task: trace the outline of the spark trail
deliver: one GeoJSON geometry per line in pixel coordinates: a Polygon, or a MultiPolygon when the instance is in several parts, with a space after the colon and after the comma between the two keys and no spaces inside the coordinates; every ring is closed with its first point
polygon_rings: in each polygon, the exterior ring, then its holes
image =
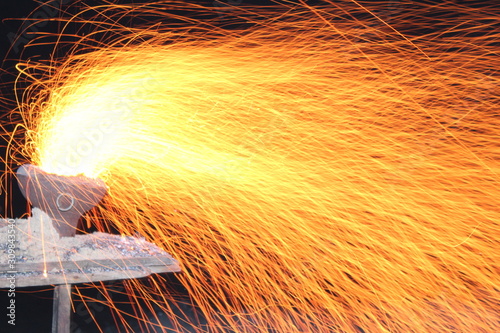
{"type": "MultiPolygon", "coordinates": [[[[215,9],[174,1],[139,5],[108,5],[95,8],[96,17],[83,19],[85,11],[66,20],[95,29],[75,43],[70,53],[49,63],[19,63],[20,75],[34,83],[25,91],[17,112],[23,117],[26,140],[19,155],[49,172],[67,175],[83,174],[105,180],[110,192],[92,220],[100,229],[108,222],[124,234],[138,232],[170,252],[183,264],[182,282],[210,325],[198,331],[277,332],[386,332],[494,332],[500,329],[500,287],[499,132],[498,55],[494,42],[500,35],[492,27],[499,21],[498,9],[479,10],[446,2],[431,10],[455,15],[426,18],[430,5],[417,5],[397,13],[389,24],[374,12],[378,5],[364,6],[354,2],[325,2],[314,7],[283,2],[265,8],[235,7],[226,15],[245,27],[226,29],[208,14],[215,9]],[[149,24],[127,29],[118,22],[122,16],[137,17],[149,17],[149,24]],[[176,24],[165,29],[155,21],[177,20],[176,24]],[[405,29],[409,23],[419,32],[413,35],[405,29]],[[422,30],[431,20],[435,31],[422,30]],[[181,8],[183,18],[171,13],[181,8]]],[[[147,283],[129,282],[130,300],[140,299],[174,317],[161,277],[147,283]]],[[[125,325],[128,315],[138,317],[144,330],[156,327],[139,307],[134,314],[117,313],[117,320],[125,325]]]]}

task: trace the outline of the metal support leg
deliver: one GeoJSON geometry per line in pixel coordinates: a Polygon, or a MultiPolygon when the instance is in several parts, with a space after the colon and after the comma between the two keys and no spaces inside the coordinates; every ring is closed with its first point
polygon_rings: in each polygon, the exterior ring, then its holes
{"type": "Polygon", "coordinates": [[[72,284],[64,284],[62,285],[57,285],[54,290],[53,310],[52,325],[52,333],[70,333],[71,313],[71,294],[72,284]]]}

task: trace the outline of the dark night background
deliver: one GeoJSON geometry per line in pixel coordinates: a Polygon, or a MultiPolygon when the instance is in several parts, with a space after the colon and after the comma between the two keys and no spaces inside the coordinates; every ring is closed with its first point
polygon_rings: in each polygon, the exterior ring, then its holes
{"type": "MultiPolygon", "coordinates": [[[[53,9],[44,11],[36,10],[39,4],[31,0],[0,0],[0,16],[2,20],[0,24],[0,60],[4,59],[0,69],[0,120],[7,133],[14,128],[10,123],[15,123],[16,119],[7,118],[7,112],[14,107],[13,81],[16,74],[14,67],[18,59],[47,59],[53,48],[49,45],[26,49],[22,46],[35,36],[23,31],[23,21],[10,19],[32,17],[38,18],[59,16],[59,12],[53,9]],[[21,41],[14,45],[11,40],[15,36],[21,36],[21,41]]],[[[14,330],[7,325],[6,309],[7,303],[6,290],[0,290],[0,333],[45,333],[51,331],[52,301],[53,288],[49,286],[45,288],[23,288],[17,290],[16,299],[16,325],[14,330]]],[[[9,198],[4,206],[5,193],[1,194],[0,214],[5,217],[21,217],[27,210],[27,204],[17,188],[15,182],[10,182],[9,198]]],[[[199,314],[195,316],[196,309],[182,303],[189,303],[189,298],[186,291],[180,285],[174,275],[166,276],[175,292],[179,293],[179,305],[191,322],[203,325],[203,319],[199,314]]],[[[74,328],[71,332],[98,332],[85,308],[74,298],[77,311],[73,316],[74,328]]],[[[96,306],[93,313],[105,332],[117,332],[111,313],[107,309],[96,306]]],[[[214,13],[224,19],[224,10],[222,3],[227,2],[235,4],[255,4],[262,5],[269,4],[269,1],[244,0],[238,1],[196,1],[218,9],[214,13]]],[[[386,5],[376,13],[390,23],[390,17],[404,10],[399,1],[387,1],[386,5]]],[[[127,303],[127,298],[122,294],[123,286],[120,281],[106,283],[115,301],[127,303]]],[[[55,32],[58,30],[58,23],[45,24],[41,23],[27,30],[55,32]]],[[[99,293],[95,289],[89,288],[83,292],[90,297],[99,298],[99,293]]],[[[52,4],[70,4],[75,0],[53,0],[52,4]]],[[[5,137],[0,144],[0,156],[5,157],[5,137]]],[[[85,1],[88,5],[102,3],[98,1],[85,1]]],[[[123,310],[130,311],[131,307],[124,303],[123,310]]],[[[136,323],[131,319],[131,327],[138,327],[136,323]]],[[[5,163],[2,158],[2,169],[5,163]]],[[[469,4],[477,2],[465,1],[469,4]]],[[[130,0],[120,2],[134,2],[130,0]]],[[[15,164],[10,166],[15,169],[15,164]]]]}

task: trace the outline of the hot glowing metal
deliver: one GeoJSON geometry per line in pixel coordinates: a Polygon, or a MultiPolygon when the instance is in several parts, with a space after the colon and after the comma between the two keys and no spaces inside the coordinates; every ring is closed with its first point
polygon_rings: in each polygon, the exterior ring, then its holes
{"type": "Polygon", "coordinates": [[[55,228],[61,237],[70,237],[75,235],[80,217],[86,212],[97,205],[105,195],[107,189],[103,181],[98,179],[92,179],[81,176],[72,176],[72,177],[50,174],[33,165],[27,164],[19,168],[17,174],[21,191],[33,206],[39,208],[49,215],[55,228]]]}

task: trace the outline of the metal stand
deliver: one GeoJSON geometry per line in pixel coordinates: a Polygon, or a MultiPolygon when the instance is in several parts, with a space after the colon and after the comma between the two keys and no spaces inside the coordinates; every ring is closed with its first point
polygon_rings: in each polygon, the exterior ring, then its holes
{"type": "Polygon", "coordinates": [[[52,333],[70,333],[71,315],[71,296],[72,284],[65,284],[63,285],[57,285],[54,290],[53,310],[52,323],[52,333]]]}
{"type": "MultiPolygon", "coordinates": [[[[55,285],[53,307],[52,333],[69,333],[71,320],[71,294],[72,284],[94,282],[110,280],[120,280],[145,277],[155,273],[180,272],[180,267],[177,261],[164,251],[152,244],[141,240],[132,244],[118,240],[108,233],[107,237],[92,238],[92,234],[84,236],[101,243],[94,244],[110,250],[105,260],[90,256],[83,261],[80,256],[75,260],[44,262],[35,255],[32,260],[15,263],[15,287],[55,285]],[[127,247],[132,247],[134,251],[123,251],[127,247]],[[110,251],[117,246],[121,251],[110,251]]],[[[48,173],[35,165],[25,164],[19,168],[17,175],[21,191],[31,204],[45,212],[52,219],[52,225],[61,237],[75,237],[79,218],[86,212],[99,203],[107,191],[106,186],[102,180],[79,176],[65,176],[48,173]]],[[[0,265],[0,277],[12,273],[13,269],[12,264],[0,265]]],[[[10,287],[8,278],[0,279],[0,288],[10,287]]],[[[29,244],[20,244],[25,247],[29,244]]],[[[80,244],[84,246],[89,244],[80,244]]]]}
{"type": "MultiPolygon", "coordinates": [[[[38,263],[19,263],[16,267],[16,287],[55,285],[53,305],[52,333],[70,333],[72,309],[71,292],[73,284],[115,280],[122,280],[146,277],[158,273],[181,272],[178,262],[165,252],[162,256],[120,258],[91,260],[69,261],[38,263]]],[[[0,265],[0,276],[9,274],[9,265],[0,265]]],[[[0,278],[0,288],[8,288],[9,282],[7,278],[0,278]]]]}

